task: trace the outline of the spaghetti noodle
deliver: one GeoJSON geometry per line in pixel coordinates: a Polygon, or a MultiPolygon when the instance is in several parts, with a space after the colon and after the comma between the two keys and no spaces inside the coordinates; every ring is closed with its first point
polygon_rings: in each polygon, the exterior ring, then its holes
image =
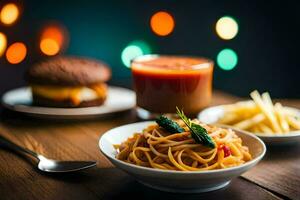
{"type": "Polygon", "coordinates": [[[247,147],[242,145],[242,139],[236,135],[234,131],[230,129],[225,129],[200,123],[197,119],[191,122],[199,124],[206,129],[215,144],[215,148],[210,148],[197,143],[195,141],[191,136],[191,133],[182,121],[178,121],[178,123],[185,131],[181,133],[176,133],[172,134],[155,124],[151,125],[144,129],[142,133],[136,133],[121,144],[114,147],[118,150],[117,159],[133,164],[146,167],[167,170],[190,171],[209,170],[226,168],[240,165],[252,159],[252,157],[247,147]]]}

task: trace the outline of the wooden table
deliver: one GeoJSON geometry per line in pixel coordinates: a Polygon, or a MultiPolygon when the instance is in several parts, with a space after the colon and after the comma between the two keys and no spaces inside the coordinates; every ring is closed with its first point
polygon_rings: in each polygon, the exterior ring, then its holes
{"type": "MultiPolygon", "coordinates": [[[[17,143],[44,154],[48,157],[65,160],[98,160],[97,167],[79,173],[67,174],[47,174],[39,172],[32,164],[33,160],[2,149],[0,151],[0,199],[28,199],[32,200],[37,199],[49,200],[60,199],[124,199],[129,198],[138,199],[159,199],[163,197],[167,199],[246,199],[300,199],[300,143],[291,146],[269,147],[266,155],[263,160],[253,169],[232,181],[228,187],[217,191],[201,194],[192,194],[188,195],[167,193],[151,189],[139,184],[130,176],[113,166],[100,152],[98,146],[99,137],[106,131],[117,126],[137,121],[134,111],[123,113],[116,116],[89,121],[63,122],[45,121],[23,117],[18,114],[5,111],[1,113],[0,133],[17,143]]],[[[240,99],[220,92],[215,92],[212,105],[234,102],[240,99]]],[[[285,100],[284,104],[300,108],[300,100],[285,100]]]]}

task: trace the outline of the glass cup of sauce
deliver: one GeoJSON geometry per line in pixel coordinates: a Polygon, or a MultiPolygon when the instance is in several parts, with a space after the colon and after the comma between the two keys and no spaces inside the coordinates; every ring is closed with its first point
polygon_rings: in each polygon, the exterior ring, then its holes
{"type": "Polygon", "coordinates": [[[136,92],[137,113],[140,118],[145,119],[150,119],[162,114],[172,114],[176,112],[176,106],[184,111],[189,117],[194,117],[204,108],[208,106],[211,100],[212,93],[213,61],[205,58],[199,57],[172,56],[156,55],[146,55],[135,58],[131,64],[135,93],[136,92]]]}

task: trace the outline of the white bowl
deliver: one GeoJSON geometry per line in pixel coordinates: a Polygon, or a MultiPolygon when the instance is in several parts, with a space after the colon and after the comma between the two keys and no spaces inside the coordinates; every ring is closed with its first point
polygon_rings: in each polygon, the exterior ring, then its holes
{"type": "Polygon", "coordinates": [[[189,193],[206,192],[219,189],[229,184],[232,179],[240,175],[248,170],[258,163],[263,157],[266,151],[266,148],[263,142],[256,136],[240,131],[235,132],[243,139],[243,143],[249,147],[250,152],[254,159],[239,166],[225,169],[221,169],[206,171],[193,171],[187,172],[155,169],[133,165],[117,159],[116,158],[117,151],[113,147],[114,144],[120,144],[135,133],[140,132],[149,125],[156,122],[139,122],[118,127],[110,130],[102,135],[99,142],[99,146],[102,153],[117,167],[123,170],[134,177],[139,182],[145,185],[159,190],[171,192],[189,193]]]}
{"type": "MultiPolygon", "coordinates": [[[[298,131],[290,131],[292,132],[282,134],[282,133],[271,134],[259,133],[251,133],[256,135],[266,143],[266,144],[271,145],[282,145],[294,143],[300,141],[300,130],[298,131]]],[[[224,109],[224,104],[219,106],[210,107],[206,109],[199,113],[198,118],[201,121],[205,123],[212,124],[217,124],[218,120],[223,117],[225,112],[224,109]]],[[[286,107],[289,109],[298,112],[300,117],[300,112],[298,109],[290,107],[286,107]]],[[[227,126],[225,127],[229,127],[231,126],[227,126]]],[[[222,126],[224,125],[219,124],[222,126]]]]}

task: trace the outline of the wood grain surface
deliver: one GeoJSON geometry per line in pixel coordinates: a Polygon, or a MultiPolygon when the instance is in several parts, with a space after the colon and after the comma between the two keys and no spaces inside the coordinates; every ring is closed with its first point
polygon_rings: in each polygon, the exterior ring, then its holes
{"type": "MultiPolygon", "coordinates": [[[[129,111],[113,116],[86,121],[69,121],[65,122],[42,120],[25,117],[17,113],[13,113],[3,110],[0,116],[0,134],[19,144],[43,154],[49,158],[65,160],[98,160],[97,167],[77,173],[52,175],[39,172],[34,165],[35,161],[28,157],[0,148],[0,199],[28,199],[32,200],[37,199],[49,200],[58,199],[123,199],[127,198],[136,199],[184,199],[261,199],[300,199],[300,145],[269,147],[266,157],[254,168],[240,177],[233,180],[229,186],[223,189],[209,193],[185,195],[162,192],[148,188],[138,183],[130,176],[113,166],[100,152],[98,146],[98,140],[105,131],[117,126],[138,121],[134,111],[129,111]]],[[[212,105],[236,102],[239,98],[219,92],[215,92],[212,105]]],[[[300,108],[300,100],[283,100],[284,104],[300,108]]]]}

